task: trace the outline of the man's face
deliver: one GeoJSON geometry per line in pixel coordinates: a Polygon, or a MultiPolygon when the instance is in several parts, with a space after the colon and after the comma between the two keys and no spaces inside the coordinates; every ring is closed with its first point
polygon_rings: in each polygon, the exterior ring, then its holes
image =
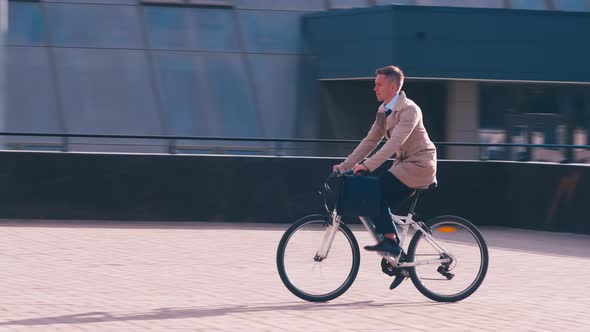
{"type": "Polygon", "coordinates": [[[386,76],[382,74],[378,74],[375,79],[375,85],[374,89],[376,97],[379,102],[388,101],[395,96],[397,91],[397,87],[396,83],[392,80],[390,81],[386,76]]]}

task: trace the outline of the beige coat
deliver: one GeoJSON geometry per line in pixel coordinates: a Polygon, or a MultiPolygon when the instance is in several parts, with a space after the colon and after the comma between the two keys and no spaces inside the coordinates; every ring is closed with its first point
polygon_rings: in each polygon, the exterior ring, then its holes
{"type": "Polygon", "coordinates": [[[372,172],[390,158],[395,157],[393,165],[389,170],[403,183],[412,188],[424,188],[436,181],[437,164],[436,149],[424,127],[420,108],[411,100],[405,97],[405,92],[401,92],[399,97],[390,116],[386,117],[382,109],[377,112],[376,119],[367,135],[341,165],[348,171],[365,158],[377,147],[385,136],[388,141],[373,155],[362,163],[372,172]]]}

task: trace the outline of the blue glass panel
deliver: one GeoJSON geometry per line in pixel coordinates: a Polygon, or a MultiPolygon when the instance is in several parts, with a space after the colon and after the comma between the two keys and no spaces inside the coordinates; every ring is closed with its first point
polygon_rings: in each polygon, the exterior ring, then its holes
{"type": "Polygon", "coordinates": [[[158,49],[225,51],[239,51],[239,43],[236,32],[232,11],[227,9],[221,9],[186,7],[173,7],[145,6],[145,13],[150,47],[158,49]]]}
{"type": "Polygon", "coordinates": [[[517,9],[528,9],[539,10],[543,10],[547,9],[545,1],[535,0],[513,0],[511,1],[512,5],[512,8],[517,9]]]}
{"type": "Polygon", "coordinates": [[[260,136],[261,134],[250,88],[242,61],[241,56],[236,54],[195,53],[154,51],[153,55],[158,85],[169,130],[174,135],[220,136],[260,136]]]}
{"type": "Polygon", "coordinates": [[[45,2],[67,2],[71,3],[92,4],[108,4],[127,5],[134,5],[138,3],[138,0],[66,0],[42,0],[45,2]]]}
{"type": "Polygon", "coordinates": [[[259,9],[282,10],[314,11],[318,11],[325,10],[325,1],[321,0],[250,0],[233,0],[234,5],[238,8],[245,9],[259,9]]]}
{"type": "Polygon", "coordinates": [[[56,48],[55,52],[59,86],[67,127],[70,132],[79,133],[132,134],[149,134],[158,135],[162,134],[160,118],[157,113],[155,95],[150,83],[146,58],[144,51],[125,50],[78,49],[68,48],[56,48]]]}
{"type": "Polygon", "coordinates": [[[60,117],[58,113],[56,99],[56,91],[51,76],[47,49],[36,47],[8,46],[6,50],[6,78],[8,83],[6,96],[7,103],[6,128],[11,131],[32,132],[60,132],[61,128],[59,121],[60,117]]]}
{"type": "Polygon", "coordinates": [[[211,5],[216,6],[223,7],[223,5],[229,6],[233,6],[232,5],[233,0],[186,0],[188,4],[201,5],[211,5]]]}
{"type": "Polygon", "coordinates": [[[90,4],[72,4],[52,3],[46,5],[52,37],[52,44],[59,46],[121,48],[143,48],[139,22],[137,15],[137,8],[133,6],[100,5],[90,4]]]}
{"type": "Polygon", "coordinates": [[[283,55],[249,54],[248,58],[258,96],[258,108],[267,137],[315,137],[317,133],[317,128],[319,124],[318,95],[319,88],[311,59],[296,55],[283,55]]]}
{"type": "Polygon", "coordinates": [[[251,95],[250,84],[247,79],[245,69],[240,55],[230,54],[204,54],[202,62],[198,69],[203,85],[207,87],[203,92],[203,104],[211,106],[210,111],[213,112],[220,121],[218,125],[222,128],[221,135],[228,136],[260,136],[261,133],[258,121],[258,116],[251,95]]]}
{"type": "Polygon", "coordinates": [[[405,5],[416,5],[416,0],[376,0],[376,4],[379,5],[388,5],[392,4],[405,5]]]}
{"type": "Polygon", "coordinates": [[[330,0],[330,8],[332,9],[347,8],[352,8],[367,7],[368,5],[368,1],[366,0],[330,0]]]}
{"type": "Polygon", "coordinates": [[[554,0],[555,7],[557,10],[570,11],[590,11],[590,3],[589,1],[579,0],[554,0]]]}
{"type": "Polygon", "coordinates": [[[504,8],[504,0],[416,0],[416,4],[420,5],[431,6],[446,6],[459,7],[494,8],[504,8]]]}
{"type": "Polygon", "coordinates": [[[240,10],[239,13],[242,24],[242,29],[246,46],[247,52],[266,53],[290,53],[294,54],[301,53],[300,49],[301,39],[301,13],[280,11],[254,11],[240,10]]]}
{"type": "Polygon", "coordinates": [[[46,43],[45,23],[39,3],[19,2],[10,2],[9,7],[9,24],[7,38],[7,43],[15,45],[41,45],[46,43]]]}
{"type": "Polygon", "coordinates": [[[299,63],[299,56],[295,55],[275,55],[249,54],[248,58],[252,71],[255,84],[259,99],[259,112],[262,118],[266,132],[267,137],[287,137],[293,133],[295,123],[294,122],[298,99],[297,94],[300,81],[299,72],[300,68],[299,63]]]}
{"type": "Polygon", "coordinates": [[[214,124],[208,117],[208,105],[202,105],[199,95],[201,91],[205,89],[201,84],[196,69],[198,65],[198,55],[192,53],[170,52],[153,52],[153,57],[156,74],[158,89],[161,96],[163,112],[165,116],[168,128],[168,132],[173,135],[182,136],[188,136],[192,135],[203,136],[212,135],[214,124]]]}

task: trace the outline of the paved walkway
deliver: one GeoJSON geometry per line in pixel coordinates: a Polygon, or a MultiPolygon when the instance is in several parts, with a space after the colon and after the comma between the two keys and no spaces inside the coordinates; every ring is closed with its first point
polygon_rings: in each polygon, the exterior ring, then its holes
{"type": "MultiPolygon", "coordinates": [[[[391,279],[380,272],[378,256],[363,251],[359,276],[346,294],[329,303],[317,304],[305,302],[295,297],[282,285],[275,268],[276,247],[286,225],[257,224],[165,223],[101,223],[73,222],[68,223],[0,221],[0,331],[339,331],[505,331],[588,331],[590,324],[590,236],[585,236],[493,228],[482,229],[490,247],[491,260],[488,275],[482,287],[471,297],[459,303],[441,304],[430,301],[419,293],[409,280],[393,291],[387,290],[391,279]]],[[[355,233],[361,245],[371,242],[365,231],[355,227],[355,233]]]]}

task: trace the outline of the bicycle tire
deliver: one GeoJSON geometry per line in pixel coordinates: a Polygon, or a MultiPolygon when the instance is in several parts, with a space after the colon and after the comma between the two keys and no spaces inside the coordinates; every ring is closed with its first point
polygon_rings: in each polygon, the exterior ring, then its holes
{"type": "Polygon", "coordinates": [[[357,240],[348,226],[341,222],[339,228],[346,238],[351,246],[353,260],[350,272],[342,285],[341,285],[333,291],[322,295],[315,295],[307,293],[299,289],[291,282],[285,269],[284,258],[285,250],[291,236],[306,224],[322,220],[329,223],[331,220],[330,216],[322,215],[308,215],[296,221],[286,230],[281,239],[278,246],[277,253],[276,262],[279,275],[283,283],[290,292],[302,299],[311,302],[324,302],[332,300],[340,296],[348,290],[355,280],[359,270],[360,264],[360,252],[357,240]]]}
{"type": "MultiPolygon", "coordinates": [[[[468,288],[454,295],[447,296],[438,294],[430,290],[421,282],[420,278],[417,274],[415,267],[408,268],[411,280],[417,290],[429,299],[439,302],[455,302],[460,301],[470,296],[480,287],[484,280],[487,273],[489,262],[489,255],[487,245],[480,231],[472,223],[465,219],[457,216],[449,215],[441,215],[430,220],[425,224],[432,230],[436,225],[450,221],[461,225],[467,228],[475,237],[479,246],[481,254],[481,263],[478,275],[468,288]]],[[[407,262],[413,262],[415,258],[416,248],[419,242],[423,237],[421,231],[414,234],[408,248],[407,262]]]]}

